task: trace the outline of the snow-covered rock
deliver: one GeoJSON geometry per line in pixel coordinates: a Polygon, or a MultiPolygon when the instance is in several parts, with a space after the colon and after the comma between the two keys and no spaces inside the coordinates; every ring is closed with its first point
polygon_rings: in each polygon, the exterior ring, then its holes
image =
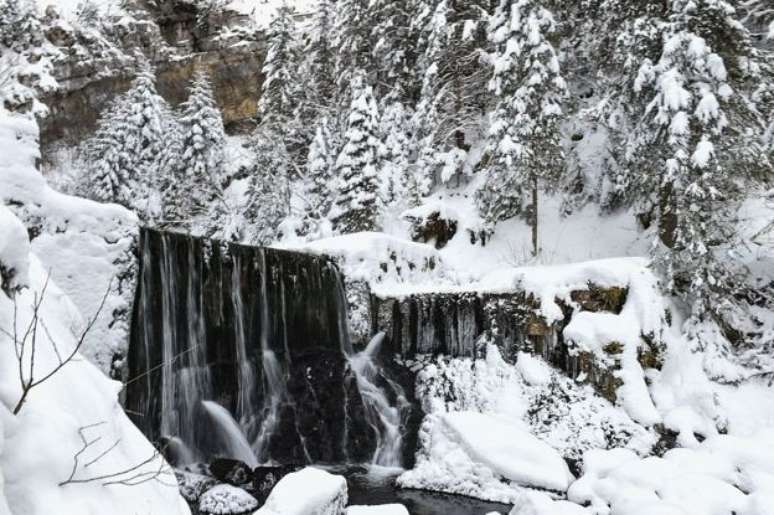
{"type": "Polygon", "coordinates": [[[29,263],[28,259],[29,251],[29,243],[25,227],[5,206],[0,205],[0,287],[8,291],[27,284],[29,263]]]}
{"type": "Polygon", "coordinates": [[[367,506],[353,505],[346,508],[346,515],[410,515],[406,507],[400,504],[386,504],[384,505],[373,505],[367,506]]]}
{"type": "Polygon", "coordinates": [[[190,503],[197,503],[205,492],[216,485],[217,481],[212,477],[187,471],[177,470],[175,472],[179,487],[180,492],[184,499],[190,503]]]}
{"type": "Polygon", "coordinates": [[[308,467],[303,470],[286,475],[274,488],[263,507],[254,513],[256,515],[343,515],[348,497],[347,484],[345,478],[313,467],[308,467]]]}
{"type": "Polygon", "coordinates": [[[530,490],[524,490],[517,499],[509,515],[588,515],[588,511],[579,505],[571,502],[560,500],[554,500],[544,493],[530,490]]]}
{"type": "Polygon", "coordinates": [[[206,491],[201,497],[199,503],[199,512],[203,515],[242,515],[250,513],[258,507],[258,501],[251,495],[242,489],[228,484],[222,484],[213,487],[206,491]]]}

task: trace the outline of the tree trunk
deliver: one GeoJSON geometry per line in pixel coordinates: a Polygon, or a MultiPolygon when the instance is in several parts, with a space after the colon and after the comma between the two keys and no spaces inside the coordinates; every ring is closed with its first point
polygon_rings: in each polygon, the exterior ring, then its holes
{"type": "Polygon", "coordinates": [[[532,208],[531,219],[532,233],[533,257],[538,256],[538,179],[536,174],[532,174],[532,208]]]}

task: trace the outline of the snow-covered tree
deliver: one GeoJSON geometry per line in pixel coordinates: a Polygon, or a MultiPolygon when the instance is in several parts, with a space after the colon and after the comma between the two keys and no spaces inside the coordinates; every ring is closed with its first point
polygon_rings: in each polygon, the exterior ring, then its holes
{"type": "Polygon", "coordinates": [[[182,132],[182,148],[179,166],[179,175],[167,190],[167,206],[171,211],[169,215],[173,220],[186,221],[195,216],[205,214],[215,199],[221,195],[221,187],[224,180],[224,158],[225,136],[221,113],[215,101],[209,78],[205,72],[199,71],[195,75],[189,90],[189,99],[181,105],[180,125],[182,132]]]}
{"type": "Polygon", "coordinates": [[[309,153],[306,165],[306,181],[304,191],[304,199],[307,204],[305,215],[306,232],[313,233],[317,231],[321,220],[325,218],[332,207],[335,193],[331,187],[335,182],[334,170],[336,162],[337,145],[330,129],[330,124],[327,118],[322,118],[318,124],[313,140],[309,148],[309,153]]]}
{"type": "Polygon", "coordinates": [[[314,22],[305,51],[307,56],[308,80],[304,82],[306,93],[307,101],[312,103],[317,112],[324,110],[333,103],[336,93],[336,79],[334,75],[336,59],[333,40],[335,23],[335,4],[333,0],[320,0],[315,13],[314,22]]]}
{"type": "Polygon", "coordinates": [[[409,102],[419,95],[418,86],[422,84],[416,72],[417,48],[419,41],[418,26],[412,23],[414,17],[423,4],[423,0],[373,0],[370,7],[375,21],[372,37],[373,44],[372,51],[377,80],[377,92],[379,97],[384,97],[396,89],[403,95],[398,100],[403,103],[409,102]]]}
{"type": "Polygon", "coordinates": [[[548,39],[555,28],[553,14],[543,7],[540,0],[502,0],[492,21],[490,36],[496,48],[494,60],[494,75],[490,83],[490,88],[498,102],[492,117],[489,138],[489,160],[487,166],[488,177],[478,196],[479,209],[490,230],[496,222],[513,216],[523,210],[525,193],[531,192],[530,213],[534,254],[538,253],[538,186],[550,187],[561,173],[563,166],[558,127],[562,116],[562,101],[566,94],[566,84],[561,74],[557,53],[548,39]]]}
{"type": "Polygon", "coordinates": [[[724,252],[734,239],[734,218],[744,183],[770,167],[760,142],[763,124],[742,94],[748,80],[754,80],[759,70],[745,28],[733,19],[734,9],[723,0],[673,0],[666,18],[656,25],[662,51],[656,60],[642,59],[632,85],[635,123],[626,141],[626,166],[621,175],[622,191],[636,200],[641,211],[649,211],[658,223],[659,233],[655,256],[665,273],[669,290],[683,295],[692,302],[695,314],[717,313],[727,307],[734,288],[733,268],[724,252]],[[734,67],[730,74],[728,64],[734,67]]]}
{"type": "Polygon", "coordinates": [[[343,147],[337,159],[335,168],[338,181],[335,211],[333,218],[334,228],[342,233],[376,230],[379,210],[379,152],[380,148],[379,135],[379,115],[377,105],[372,92],[372,88],[366,84],[364,74],[360,72],[355,75],[352,86],[352,98],[347,127],[343,140],[343,147]]]}
{"type": "Polygon", "coordinates": [[[335,35],[334,44],[336,52],[335,74],[337,82],[337,101],[343,109],[351,96],[352,86],[357,74],[363,72],[367,74],[373,69],[371,56],[372,52],[372,33],[374,25],[373,12],[370,8],[370,0],[339,0],[336,4],[335,35]]]}
{"type": "Polygon", "coordinates": [[[297,100],[299,84],[297,74],[299,63],[299,58],[297,50],[296,31],[292,9],[284,2],[278,10],[268,29],[268,48],[262,71],[265,77],[261,90],[258,106],[258,114],[262,126],[282,130],[293,118],[297,100]]]}
{"type": "Polygon", "coordinates": [[[146,218],[155,218],[161,214],[161,192],[176,172],[180,149],[176,135],[180,133],[176,128],[169,106],[156,90],[154,73],[148,64],[143,62],[130,90],[116,101],[101,120],[96,134],[85,146],[85,160],[91,167],[86,176],[87,183],[84,188],[91,197],[101,200],[120,203],[135,210],[146,218]]]}
{"type": "Polygon", "coordinates": [[[257,159],[249,173],[246,204],[244,210],[245,227],[242,236],[243,240],[251,244],[266,245],[275,241],[279,235],[279,226],[290,213],[290,159],[284,146],[275,144],[276,136],[267,133],[259,127],[253,137],[253,147],[256,151],[257,159]]]}
{"type": "Polygon", "coordinates": [[[472,143],[477,137],[487,104],[486,83],[489,71],[485,61],[487,47],[486,26],[488,16],[489,0],[441,0],[437,5],[433,14],[429,19],[422,38],[425,43],[424,55],[419,58],[420,66],[424,71],[420,100],[416,110],[416,119],[418,147],[425,150],[419,157],[417,167],[431,184],[446,183],[453,177],[473,173],[466,159],[472,143]]]}
{"type": "Polygon", "coordinates": [[[0,46],[4,46],[15,51],[21,51],[42,40],[42,31],[37,15],[37,6],[33,0],[1,0],[0,5],[0,46]]]}
{"type": "Polygon", "coordinates": [[[382,144],[380,148],[380,179],[382,201],[386,206],[402,202],[414,203],[420,195],[413,177],[410,161],[411,141],[412,135],[411,126],[412,114],[405,106],[401,100],[405,95],[396,86],[384,99],[381,110],[379,133],[382,144]]]}

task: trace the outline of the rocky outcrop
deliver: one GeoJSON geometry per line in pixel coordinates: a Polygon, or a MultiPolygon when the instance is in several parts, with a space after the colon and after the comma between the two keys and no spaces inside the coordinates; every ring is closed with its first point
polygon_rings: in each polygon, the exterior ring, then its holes
{"type": "MultiPolygon", "coordinates": [[[[574,307],[556,299],[564,312],[563,320],[548,324],[540,314],[540,302],[523,292],[503,293],[485,293],[467,292],[422,294],[393,298],[371,295],[372,332],[383,331],[387,334],[384,352],[410,359],[417,355],[442,354],[454,357],[476,357],[482,354],[482,336],[487,342],[493,341],[499,346],[504,357],[513,358],[520,350],[537,354],[572,378],[588,382],[603,396],[614,402],[621,380],[617,375],[623,346],[614,342],[605,346],[606,359],[602,360],[589,352],[583,351],[564,339],[563,330],[570,322],[574,313],[580,311],[620,313],[626,301],[627,289],[617,287],[603,288],[590,284],[588,289],[575,291],[570,295],[574,307]]],[[[658,347],[644,340],[638,361],[646,368],[658,368],[661,360],[658,347]]]]}
{"type": "Polygon", "coordinates": [[[174,107],[187,98],[187,88],[196,69],[205,69],[213,80],[214,92],[228,130],[239,131],[252,126],[263,77],[261,71],[265,50],[265,42],[261,33],[251,28],[245,16],[226,10],[201,13],[185,2],[170,2],[181,5],[170,11],[159,12],[135,8],[129,14],[111,18],[92,26],[72,26],[50,11],[46,19],[46,38],[56,48],[53,71],[58,87],[51,91],[41,92],[40,100],[49,107],[49,114],[40,120],[42,150],[45,158],[58,145],[76,145],[92,132],[100,114],[111,100],[127,90],[135,76],[138,53],[150,59],[156,68],[159,91],[174,107]]]}

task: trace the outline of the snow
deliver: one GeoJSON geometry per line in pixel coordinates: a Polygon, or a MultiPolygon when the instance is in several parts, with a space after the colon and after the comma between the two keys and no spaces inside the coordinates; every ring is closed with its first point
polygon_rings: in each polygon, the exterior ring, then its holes
{"type": "MultiPolygon", "coordinates": [[[[0,332],[0,426],[4,441],[0,462],[0,469],[5,480],[4,493],[13,515],[39,515],[56,513],[110,513],[118,515],[131,515],[138,512],[189,515],[188,507],[178,492],[175,478],[168,466],[123,412],[118,400],[121,385],[108,379],[91,364],[78,356],[48,379],[32,389],[17,415],[10,413],[22,396],[13,341],[8,334],[0,332]],[[78,466],[74,467],[74,457],[84,446],[79,430],[87,441],[93,442],[79,456],[78,466]],[[115,481],[138,482],[133,487],[110,483],[115,481]],[[73,479],[85,482],[60,485],[72,475],[73,479]]],[[[49,282],[38,315],[47,328],[37,332],[34,367],[28,362],[32,351],[28,342],[24,371],[32,369],[34,378],[40,378],[58,366],[57,352],[66,357],[77,343],[70,328],[78,314],[73,304],[54,282],[49,282]]],[[[41,297],[47,274],[40,260],[30,255],[30,286],[17,294],[17,327],[27,327],[33,315],[32,305],[36,294],[41,297]]],[[[0,292],[0,328],[12,328],[14,323],[14,303],[0,292]]]]}
{"type": "Polygon", "coordinates": [[[769,428],[747,439],[724,435],[709,438],[695,449],[674,449],[666,453],[663,458],[651,457],[642,459],[631,453],[620,450],[609,451],[591,450],[584,458],[584,475],[569,488],[568,496],[571,501],[581,504],[587,503],[594,514],[621,513],[627,515],[646,513],[669,513],[699,515],[713,515],[722,513],[763,514],[771,507],[767,503],[774,491],[774,434],[769,428]]]}
{"type": "Polygon", "coordinates": [[[52,277],[69,296],[81,312],[81,318],[72,321],[77,332],[83,329],[85,322],[95,315],[109,284],[111,289],[96,323],[88,335],[82,352],[106,373],[111,370],[113,356],[122,354],[128,341],[128,318],[133,295],[133,287],[122,282],[134,280],[131,270],[135,262],[129,248],[137,233],[138,221],[134,214],[119,205],[102,204],[60,193],[52,189],[34,166],[39,154],[37,142],[38,132],[36,123],[20,115],[14,115],[0,108],[0,149],[14,149],[8,152],[0,152],[0,203],[8,205],[24,225],[40,233],[31,243],[31,248],[51,273],[52,277]],[[113,313],[124,313],[123,318],[116,318],[113,313]]]}
{"type": "Polygon", "coordinates": [[[26,230],[22,223],[4,206],[0,204],[0,272],[3,276],[1,286],[7,289],[11,289],[28,285],[28,267],[29,243],[26,230]],[[4,284],[7,276],[8,284],[4,284]]]}
{"type": "Polygon", "coordinates": [[[230,0],[227,5],[231,9],[250,16],[259,27],[266,28],[275,15],[280,6],[284,3],[295,9],[298,14],[307,15],[312,12],[317,4],[317,0],[230,0]]]}
{"type": "Polygon", "coordinates": [[[535,491],[525,490],[521,494],[516,500],[510,515],[588,515],[587,511],[579,505],[569,502],[561,500],[554,500],[544,493],[535,491]]]}
{"type": "Polygon", "coordinates": [[[485,359],[456,358],[452,359],[439,357],[412,365],[417,368],[416,395],[426,415],[419,432],[420,446],[415,467],[398,478],[401,487],[424,489],[471,496],[492,501],[515,503],[523,489],[516,481],[562,490],[569,480],[563,458],[579,459],[586,450],[620,445],[645,455],[655,442],[655,436],[636,424],[622,411],[596,395],[589,386],[580,386],[549,367],[539,358],[519,353],[516,365],[506,364],[495,345],[488,345],[485,359]]]}
{"type": "Polygon", "coordinates": [[[387,505],[361,506],[353,505],[346,508],[346,515],[409,515],[409,513],[405,506],[398,504],[385,504],[387,505]]]}
{"type": "Polygon", "coordinates": [[[257,508],[258,502],[255,498],[245,491],[232,485],[222,484],[213,487],[206,491],[201,497],[199,504],[199,512],[203,514],[212,515],[226,515],[246,513],[257,508]]]}
{"type": "Polygon", "coordinates": [[[541,488],[556,491],[565,491],[573,478],[564,460],[555,450],[522,428],[512,422],[495,416],[472,412],[457,412],[444,415],[444,422],[473,459],[487,466],[497,474],[520,485],[541,488]]]}
{"type": "Polygon", "coordinates": [[[311,467],[306,467],[300,471],[289,474],[283,477],[272,490],[263,507],[256,511],[254,515],[341,515],[347,502],[347,485],[345,477],[331,474],[323,470],[311,467]]]}

